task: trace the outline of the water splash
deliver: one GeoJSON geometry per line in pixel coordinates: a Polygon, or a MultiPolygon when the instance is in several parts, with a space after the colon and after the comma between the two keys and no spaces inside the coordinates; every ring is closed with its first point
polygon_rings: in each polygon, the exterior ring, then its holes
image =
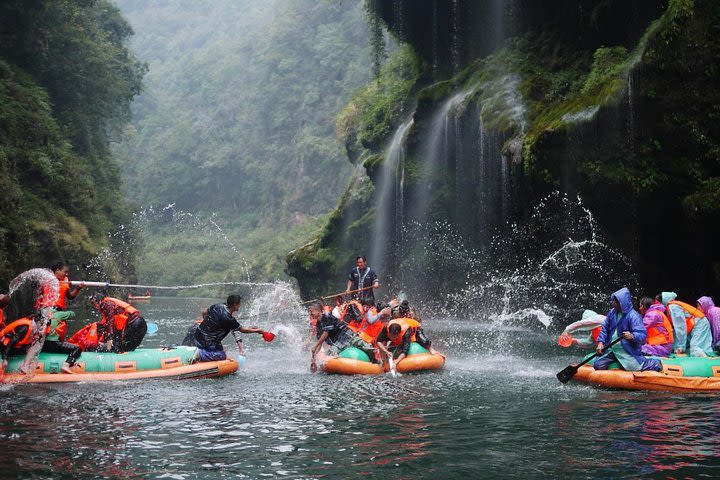
{"type": "Polygon", "coordinates": [[[589,107],[578,112],[567,113],[562,116],[562,121],[566,123],[577,123],[588,122],[595,118],[596,115],[599,111],[600,107],[596,105],[596,106],[589,107]]]}

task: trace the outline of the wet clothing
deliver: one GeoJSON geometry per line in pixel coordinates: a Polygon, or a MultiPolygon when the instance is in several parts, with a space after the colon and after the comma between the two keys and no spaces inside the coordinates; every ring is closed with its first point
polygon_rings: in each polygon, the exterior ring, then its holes
{"type": "Polygon", "coordinates": [[[667,300],[666,305],[668,313],[673,325],[674,333],[673,349],[682,353],[686,352],[693,356],[700,356],[713,355],[711,327],[703,312],[689,304],[675,300],[676,296],[673,292],[662,292],[663,303],[667,300]]]}
{"type": "Polygon", "coordinates": [[[201,323],[202,323],[203,319],[198,319],[189,327],[183,340],[182,339],[181,345],[186,346],[196,346],[195,341],[195,333],[201,323]]]}
{"type": "Polygon", "coordinates": [[[720,350],[720,307],[716,307],[712,298],[708,296],[704,296],[696,300],[708,320],[711,332],[712,340],[712,348],[716,351],[720,350]]]}
{"type": "Polygon", "coordinates": [[[79,346],[72,343],[61,341],[54,341],[45,339],[41,352],[69,354],[65,362],[71,366],[74,365],[82,353],[82,350],[79,346]]]}
{"type": "MultiPolygon", "coordinates": [[[[110,297],[105,297],[99,304],[98,309],[102,315],[101,326],[98,330],[102,343],[112,339],[111,351],[117,353],[125,352],[134,350],[139,346],[147,332],[147,325],[145,320],[140,314],[140,312],[131,305],[118,299],[110,297]]],[[[102,344],[98,351],[103,349],[102,344]]]]}
{"type": "Polygon", "coordinates": [[[325,332],[329,333],[324,342],[338,351],[351,346],[365,351],[372,360],[374,357],[374,348],[370,343],[365,341],[348,328],[347,324],[341,320],[335,318],[332,314],[324,313],[317,323],[317,331],[320,336],[325,332]]]}
{"type": "Polygon", "coordinates": [[[16,320],[10,323],[0,330],[0,356],[4,361],[12,354],[25,350],[32,342],[34,334],[37,326],[32,318],[25,317],[16,320]]]}
{"type": "Polygon", "coordinates": [[[207,317],[200,323],[195,331],[195,345],[199,350],[199,355],[200,361],[211,361],[226,359],[222,341],[231,331],[242,328],[238,321],[233,317],[227,305],[222,303],[212,305],[209,309],[207,317]]]}
{"type": "Polygon", "coordinates": [[[365,304],[375,304],[374,289],[370,288],[378,279],[377,274],[367,266],[362,272],[358,267],[354,267],[350,273],[348,279],[352,282],[351,286],[351,290],[357,290],[361,288],[369,288],[367,289],[353,294],[353,298],[354,298],[365,304]]]}
{"type": "Polygon", "coordinates": [[[648,333],[647,341],[642,347],[642,353],[646,355],[666,357],[672,353],[673,345],[673,331],[671,322],[665,313],[666,309],[662,304],[658,303],[649,306],[643,317],[643,323],[648,333]]]}
{"type": "Polygon", "coordinates": [[[594,347],[596,345],[602,324],[606,317],[591,310],[585,310],[580,320],[569,325],[565,328],[561,336],[569,337],[568,342],[565,346],[570,346],[573,339],[575,340],[577,345],[582,348],[594,347]]]}
{"type": "Polygon", "coordinates": [[[642,354],[641,346],[646,343],[647,333],[639,313],[633,309],[630,291],[626,288],[622,288],[611,295],[611,303],[615,298],[619,303],[622,311],[618,312],[613,308],[609,310],[598,337],[598,342],[607,346],[616,338],[620,337],[625,330],[633,334],[633,340],[623,339],[593,363],[595,370],[607,369],[610,363],[615,360],[619,361],[625,370],[636,371],[650,370],[659,371],[663,368],[659,360],[645,357],[642,354]]]}
{"type": "Polygon", "coordinates": [[[395,356],[408,353],[411,343],[415,342],[427,349],[431,347],[431,342],[422,329],[416,320],[408,318],[393,319],[382,329],[377,338],[378,343],[383,343],[390,342],[388,349],[393,352],[395,356]],[[389,326],[393,323],[399,323],[402,329],[400,337],[394,341],[390,339],[389,332],[389,326]]]}
{"type": "Polygon", "coordinates": [[[318,339],[321,334],[327,331],[328,335],[325,341],[328,345],[343,348],[348,344],[353,334],[345,322],[331,315],[324,313],[318,321],[316,327],[317,327],[318,339]]]}

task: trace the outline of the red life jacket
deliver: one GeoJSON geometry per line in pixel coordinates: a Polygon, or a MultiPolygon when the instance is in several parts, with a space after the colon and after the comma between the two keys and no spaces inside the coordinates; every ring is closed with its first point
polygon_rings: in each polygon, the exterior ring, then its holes
{"type": "Polygon", "coordinates": [[[600,325],[592,330],[591,333],[593,339],[596,344],[598,341],[599,335],[601,331],[602,326],[600,325]]]}
{"type": "MultiPolygon", "coordinates": [[[[101,302],[109,302],[114,304],[116,311],[123,309],[118,313],[114,313],[114,328],[118,331],[123,331],[127,324],[129,318],[135,315],[139,315],[139,311],[131,305],[118,299],[111,297],[105,297],[101,302]]],[[[107,319],[103,317],[102,323],[106,323],[107,319]]]]}
{"type": "Polygon", "coordinates": [[[673,301],[668,302],[667,306],[674,305],[678,305],[685,311],[685,315],[686,329],[688,335],[690,334],[697,320],[701,318],[705,317],[704,313],[695,307],[687,303],[675,300],[671,300],[673,301]]]}
{"type": "Polygon", "coordinates": [[[390,321],[386,326],[388,338],[390,338],[389,333],[389,329],[392,324],[400,324],[401,328],[401,332],[394,340],[390,340],[391,345],[395,346],[399,346],[403,343],[403,338],[408,330],[409,328],[412,333],[410,342],[416,342],[416,333],[421,324],[416,320],[409,318],[398,318],[390,321]]]}
{"type": "Polygon", "coordinates": [[[23,317],[12,322],[0,330],[0,341],[4,346],[8,346],[16,329],[21,326],[27,326],[27,333],[12,347],[16,348],[30,344],[33,332],[35,328],[33,319],[27,317],[23,317]]]}
{"type": "Polygon", "coordinates": [[[362,323],[364,319],[364,310],[362,304],[356,300],[352,300],[345,306],[342,312],[341,318],[353,332],[358,333],[360,330],[362,323]],[[359,314],[360,318],[350,319],[348,315],[349,308],[355,308],[359,314]]]}
{"type": "Polygon", "coordinates": [[[3,309],[0,309],[0,329],[4,328],[4,313],[3,309]]]}
{"type": "Polygon", "coordinates": [[[70,338],[69,342],[79,346],[83,351],[97,348],[99,341],[97,329],[97,323],[93,322],[77,332],[70,338]]]}

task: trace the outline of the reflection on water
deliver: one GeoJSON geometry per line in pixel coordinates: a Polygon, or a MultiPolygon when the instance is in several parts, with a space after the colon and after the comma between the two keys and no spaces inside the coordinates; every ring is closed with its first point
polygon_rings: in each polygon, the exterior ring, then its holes
{"type": "MultiPolygon", "coordinates": [[[[299,317],[258,321],[259,325],[286,332],[268,344],[256,336],[246,336],[247,364],[236,376],[214,380],[137,382],[71,385],[22,385],[0,387],[0,478],[249,478],[508,478],[692,478],[717,476],[720,427],[715,420],[720,403],[715,396],[599,391],[584,386],[559,384],[553,375],[574,359],[572,352],[560,352],[552,335],[537,323],[493,330],[466,320],[437,319],[426,322],[436,345],[450,355],[444,372],[398,377],[343,377],[309,374],[307,352],[299,343],[305,320],[299,317]]],[[[160,324],[160,332],[146,341],[146,347],[178,342],[194,317],[210,300],[155,300],[140,307],[147,318],[160,324]]]]}

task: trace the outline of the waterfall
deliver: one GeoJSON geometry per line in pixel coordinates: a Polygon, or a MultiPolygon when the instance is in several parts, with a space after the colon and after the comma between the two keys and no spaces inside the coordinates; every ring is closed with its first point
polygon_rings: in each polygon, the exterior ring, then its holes
{"type": "Polygon", "coordinates": [[[406,136],[413,123],[412,116],[398,128],[384,154],[384,161],[376,178],[376,211],[373,226],[369,254],[369,259],[376,265],[386,265],[394,263],[388,257],[389,252],[394,258],[397,252],[392,251],[388,252],[388,245],[392,249],[398,244],[398,240],[402,235],[403,223],[402,192],[404,180],[404,167],[406,150],[405,143],[406,136]]]}

